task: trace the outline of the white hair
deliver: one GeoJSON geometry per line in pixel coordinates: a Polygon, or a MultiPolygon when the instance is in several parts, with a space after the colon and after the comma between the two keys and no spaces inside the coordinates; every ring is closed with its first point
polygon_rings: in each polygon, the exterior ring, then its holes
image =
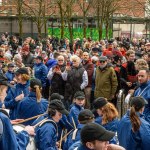
{"type": "Polygon", "coordinates": [[[75,60],[80,63],[81,61],[80,57],[76,56],[78,55],[73,55],[72,57],[71,55],[70,61],[75,60]]]}

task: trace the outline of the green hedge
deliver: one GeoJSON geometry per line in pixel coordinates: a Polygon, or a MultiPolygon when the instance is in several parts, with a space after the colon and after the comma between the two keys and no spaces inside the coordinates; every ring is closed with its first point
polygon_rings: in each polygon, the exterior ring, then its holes
{"type": "MultiPolygon", "coordinates": [[[[99,38],[98,29],[95,28],[91,29],[92,28],[87,28],[86,31],[86,37],[92,37],[93,40],[98,40],[99,38]]],[[[81,38],[82,40],[83,36],[83,29],[81,28],[73,28],[73,36],[74,40],[76,38],[81,38]]],[[[61,36],[61,29],[59,28],[53,28],[53,36],[58,37],[60,38],[61,36]]],[[[69,38],[70,36],[69,37],[69,32],[68,28],[65,28],[64,31],[64,36],[65,38],[69,38]]],[[[48,35],[52,35],[52,28],[48,28],[48,35]]],[[[105,29],[103,29],[103,33],[102,36],[104,39],[105,35],[105,29]]],[[[112,36],[112,30],[109,31],[110,39],[112,36]]]]}

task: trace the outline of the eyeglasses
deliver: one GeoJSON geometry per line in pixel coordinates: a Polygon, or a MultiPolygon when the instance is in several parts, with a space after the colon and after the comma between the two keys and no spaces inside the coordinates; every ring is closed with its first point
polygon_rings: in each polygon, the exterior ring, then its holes
{"type": "Polygon", "coordinates": [[[105,61],[100,61],[100,63],[105,63],[105,61]]]}
{"type": "Polygon", "coordinates": [[[57,60],[60,61],[65,61],[63,60],[57,60]]]}

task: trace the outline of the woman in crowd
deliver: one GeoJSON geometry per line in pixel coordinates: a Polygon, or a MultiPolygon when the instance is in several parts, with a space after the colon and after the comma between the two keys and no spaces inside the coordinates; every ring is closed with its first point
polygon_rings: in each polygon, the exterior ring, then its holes
{"type": "Polygon", "coordinates": [[[16,119],[17,115],[17,106],[19,102],[19,100],[21,100],[26,96],[29,94],[29,81],[30,77],[27,69],[25,68],[22,68],[18,69],[15,73],[15,77],[17,81],[17,85],[16,83],[15,87],[10,89],[4,102],[0,103],[0,106],[4,108],[10,109],[10,114],[9,112],[10,118],[11,119],[16,119]]]}
{"type": "Polygon", "coordinates": [[[16,54],[14,57],[14,60],[13,58],[15,65],[15,71],[16,71],[20,68],[25,67],[25,66],[22,62],[22,58],[20,54],[16,54]]]}
{"type": "Polygon", "coordinates": [[[136,70],[138,70],[138,71],[144,68],[145,69],[149,69],[149,67],[147,63],[144,59],[137,59],[135,63],[136,70]]]}
{"type": "Polygon", "coordinates": [[[125,148],[127,150],[149,150],[150,140],[150,125],[144,118],[143,113],[145,104],[147,104],[147,102],[141,97],[133,97],[132,99],[131,97],[130,105],[131,107],[124,116],[123,116],[118,125],[118,136],[119,144],[125,148]]]}
{"type": "MultiPolygon", "coordinates": [[[[17,118],[21,119],[25,119],[41,114],[45,113],[47,109],[48,105],[48,101],[44,99],[42,99],[42,95],[41,92],[42,88],[42,84],[41,84],[40,80],[36,79],[31,79],[30,82],[30,88],[29,88],[30,90],[29,95],[26,97],[21,101],[20,102],[18,106],[17,113],[17,118]]],[[[34,120],[30,120],[30,121],[25,122],[24,125],[31,125],[34,120]]]]}
{"type": "MultiPolygon", "coordinates": [[[[9,118],[1,111],[0,112],[0,149],[3,150],[25,150],[27,145],[29,141],[29,134],[32,135],[34,135],[34,128],[29,126],[25,127],[24,131],[21,132],[17,134],[14,133],[11,123],[12,123],[16,121],[12,121],[10,122],[9,118]]],[[[3,101],[4,101],[5,98],[7,94],[6,92],[9,85],[10,87],[10,84],[8,84],[8,81],[6,77],[1,73],[0,74],[0,100],[3,101]]]]}
{"type": "MultiPolygon", "coordinates": [[[[110,131],[117,132],[118,116],[118,112],[114,105],[106,100],[105,98],[101,97],[100,97],[96,99],[93,104],[94,108],[95,109],[96,109],[99,116],[99,117],[96,118],[95,122],[102,125],[105,129],[110,131]]],[[[112,143],[116,144],[117,142],[117,137],[115,137],[109,142],[112,143]]]]}

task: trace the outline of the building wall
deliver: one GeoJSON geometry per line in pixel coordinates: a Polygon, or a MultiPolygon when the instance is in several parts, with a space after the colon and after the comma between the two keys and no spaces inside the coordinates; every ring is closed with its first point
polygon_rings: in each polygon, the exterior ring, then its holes
{"type": "Polygon", "coordinates": [[[145,32],[146,25],[144,24],[121,24],[117,23],[119,24],[113,24],[113,28],[114,32],[113,33],[113,37],[124,36],[130,37],[130,33],[132,37],[142,37],[145,32]]]}
{"type": "MultiPolygon", "coordinates": [[[[19,27],[17,18],[12,18],[14,19],[9,18],[5,17],[7,18],[2,17],[4,18],[0,18],[0,33],[9,32],[11,34],[19,33],[19,27]]],[[[23,22],[23,33],[25,37],[28,36],[36,36],[38,35],[38,31],[35,23],[30,20],[26,19],[23,22]]],[[[44,34],[44,26],[42,29],[42,33],[44,34]]]]}

